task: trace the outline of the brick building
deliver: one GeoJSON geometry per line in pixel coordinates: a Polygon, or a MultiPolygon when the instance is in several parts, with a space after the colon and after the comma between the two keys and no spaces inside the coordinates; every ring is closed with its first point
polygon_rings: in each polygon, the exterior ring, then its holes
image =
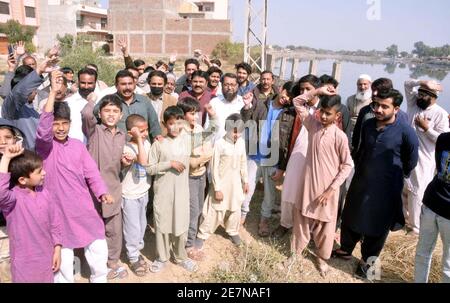
{"type": "Polygon", "coordinates": [[[161,0],[131,0],[127,1],[117,0],[109,0],[108,19],[109,29],[114,38],[114,45],[113,52],[117,54],[120,52],[117,43],[119,39],[124,39],[128,42],[130,54],[136,56],[152,55],[156,56],[176,53],[181,56],[187,56],[192,55],[195,49],[201,49],[205,54],[209,54],[219,42],[231,40],[231,21],[227,19],[212,19],[227,17],[227,12],[223,13],[225,3],[226,12],[228,0],[207,1],[161,0]],[[216,8],[220,10],[216,15],[212,10],[216,8]]]}

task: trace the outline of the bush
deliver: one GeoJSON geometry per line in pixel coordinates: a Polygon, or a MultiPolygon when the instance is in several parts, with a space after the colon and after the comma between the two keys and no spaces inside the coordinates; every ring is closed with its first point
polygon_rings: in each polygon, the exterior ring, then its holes
{"type": "Polygon", "coordinates": [[[8,38],[9,44],[14,44],[20,41],[25,41],[25,47],[28,53],[32,53],[36,51],[36,48],[32,42],[35,32],[33,28],[21,25],[18,21],[14,20],[8,20],[6,23],[0,26],[0,33],[4,33],[8,38]]]}
{"type": "Polygon", "coordinates": [[[107,84],[110,85],[114,85],[114,81],[117,71],[121,69],[120,65],[116,64],[109,59],[104,57],[106,55],[102,49],[98,49],[97,51],[93,51],[91,44],[77,44],[69,51],[65,55],[62,59],[60,66],[63,67],[67,66],[72,68],[76,72],[84,67],[88,64],[92,63],[97,65],[99,69],[99,78],[107,84]]]}
{"type": "Polygon", "coordinates": [[[228,41],[223,41],[216,45],[216,46],[212,52],[212,56],[218,58],[222,60],[226,60],[230,62],[235,63],[241,62],[243,61],[244,51],[244,45],[241,43],[232,43],[228,41]]]}

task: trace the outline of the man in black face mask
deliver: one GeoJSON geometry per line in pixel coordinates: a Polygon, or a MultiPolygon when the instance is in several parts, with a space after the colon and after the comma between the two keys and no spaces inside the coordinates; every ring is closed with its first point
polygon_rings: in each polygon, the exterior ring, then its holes
{"type": "Polygon", "coordinates": [[[148,96],[155,111],[158,117],[163,135],[166,135],[166,130],[162,123],[163,119],[163,113],[169,106],[173,106],[177,105],[178,99],[164,92],[164,88],[167,83],[167,76],[164,72],[157,70],[151,72],[148,76],[147,81],[150,87],[150,93],[146,95],[148,96]]]}
{"type": "Polygon", "coordinates": [[[409,80],[405,82],[405,90],[408,103],[407,111],[409,124],[414,128],[419,139],[419,161],[417,167],[413,170],[409,179],[405,180],[404,197],[404,212],[407,226],[411,234],[419,235],[420,227],[420,217],[424,192],[427,186],[432,180],[434,176],[435,166],[435,148],[437,139],[440,134],[449,131],[448,113],[436,103],[438,94],[442,89],[441,85],[433,81],[409,80]],[[412,89],[419,87],[417,93],[412,89]]]}

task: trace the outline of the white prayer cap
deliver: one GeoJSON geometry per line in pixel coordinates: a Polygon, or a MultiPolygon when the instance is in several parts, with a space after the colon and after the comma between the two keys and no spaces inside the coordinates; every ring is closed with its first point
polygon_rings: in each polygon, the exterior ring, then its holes
{"type": "Polygon", "coordinates": [[[366,80],[370,82],[372,82],[372,79],[370,75],[366,74],[361,74],[358,79],[359,80],[366,80]]]}

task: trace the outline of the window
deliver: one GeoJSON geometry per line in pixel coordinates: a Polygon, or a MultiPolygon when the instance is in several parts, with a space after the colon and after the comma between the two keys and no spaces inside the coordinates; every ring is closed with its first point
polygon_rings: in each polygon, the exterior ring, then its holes
{"type": "Polygon", "coordinates": [[[10,14],[9,3],[7,2],[0,1],[0,14],[2,14],[9,15],[10,14]]]}
{"type": "Polygon", "coordinates": [[[84,16],[82,15],[77,14],[77,17],[76,24],[78,28],[83,28],[84,26],[84,16]]]}
{"type": "Polygon", "coordinates": [[[101,29],[106,29],[107,25],[107,18],[101,18],[101,29]]]}
{"type": "Polygon", "coordinates": [[[25,6],[25,16],[28,18],[36,18],[36,16],[35,7],[33,7],[25,6]]]}
{"type": "Polygon", "coordinates": [[[213,2],[195,2],[196,6],[197,5],[199,12],[213,12],[215,7],[215,3],[213,2]]]}

